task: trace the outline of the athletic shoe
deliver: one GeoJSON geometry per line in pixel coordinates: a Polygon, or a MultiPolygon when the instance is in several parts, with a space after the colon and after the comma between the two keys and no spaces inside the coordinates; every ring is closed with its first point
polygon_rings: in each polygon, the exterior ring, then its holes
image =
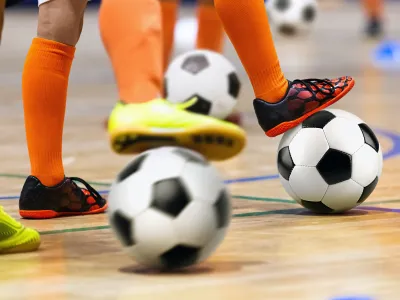
{"type": "Polygon", "coordinates": [[[186,111],[185,108],[191,106],[198,99],[194,98],[189,101],[181,104],[172,104],[162,99],[156,99],[148,102],[137,104],[127,104],[120,102],[115,106],[110,116],[108,124],[108,129],[112,149],[119,154],[131,154],[140,153],[149,149],[162,146],[178,146],[188,148],[198,152],[202,154],[210,160],[223,160],[231,158],[241,152],[245,145],[246,139],[245,132],[239,127],[229,122],[220,120],[207,116],[186,111]]]}
{"type": "Polygon", "coordinates": [[[305,119],[317,112],[326,108],[338,101],[350,91],[353,87],[355,82],[351,77],[347,76],[331,80],[327,79],[309,79],[289,81],[289,86],[286,94],[278,103],[270,103],[262,99],[256,98],[253,102],[255,111],[259,124],[265,132],[267,136],[272,137],[278,136],[302,123],[305,119]]]}
{"type": "Polygon", "coordinates": [[[67,177],[60,183],[55,186],[49,187],[42,184],[39,179],[33,176],[29,176],[24,185],[21,194],[19,202],[20,215],[24,218],[35,219],[46,219],[64,216],[69,216],[93,214],[103,213],[107,208],[107,201],[101,197],[97,191],[81,178],[73,177],[67,177]],[[75,182],[83,184],[86,188],[80,188],[75,182]]]}
{"type": "Polygon", "coordinates": [[[3,207],[0,206],[0,254],[20,253],[25,252],[36,251],[39,247],[41,242],[39,233],[32,229],[25,227],[10,216],[4,211],[3,207]]]}

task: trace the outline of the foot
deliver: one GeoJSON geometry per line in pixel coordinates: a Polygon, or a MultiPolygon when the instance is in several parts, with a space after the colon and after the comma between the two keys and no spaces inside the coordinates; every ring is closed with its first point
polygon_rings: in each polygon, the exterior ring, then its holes
{"type": "Polygon", "coordinates": [[[378,38],[382,36],[383,34],[383,28],[382,23],[380,20],[376,19],[371,19],[367,24],[365,31],[367,36],[370,38],[378,38]]]}
{"type": "Polygon", "coordinates": [[[39,247],[41,242],[39,233],[32,229],[25,227],[10,216],[4,211],[3,207],[0,206],[0,254],[20,253],[25,252],[36,251],[39,247]]]}
{"type": "Polygon", "coordinates": [[[286,94],[283,99],[276,103],[270,103],[257,98],[253,101],[254,109],[260,125],[268,137],[275,137],[295,127],[311,115],[326,108],[339,100],[353,88],[355,82],[351,77],[347,76],[335,79],[309,79],[289,81],[289,86],[286,94]]]}
{"type": "Polygon", "coordinates": [[[107,204],[106,200],[102,198],[96,190],[83,180],[75,177],[65,178],[62,182],[55,186],[49,187],[43,185],[37,177],[29,176],[24,185],[21,194],[19,202],[20,215],[24,218],[35,219],[46,219],[64,216],[82,215],[103,213],[107,208],[107,204]],[[86,188],[80,188],[75,182],[83,184],[86,188]]]}
{"type": "Polygon", "coordinates": [[[172,104],[162,99],[156,99],[145,103],[137,104],[126,104],[119,102],[114,108],[110,116],[108,124],[108,130],[110,137],[112,149],[116,152],[122,154],[128,154],[139,153],[152,148],[163,146],[179,146],[191,149],[201,153],[210,160],[223,160],[228,159],[238,154],[244,148],[246,140],[245,132],[236,125],[207,116],[189,112],[184,109],[188,106],[192,106],[195,99],[181,104],[172,104]]]}

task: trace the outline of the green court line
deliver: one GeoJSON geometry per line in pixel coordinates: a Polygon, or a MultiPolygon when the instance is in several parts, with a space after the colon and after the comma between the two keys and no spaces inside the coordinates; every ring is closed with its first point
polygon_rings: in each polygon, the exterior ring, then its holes
{"type": "MultiPolygon", "coordinates": [[[[297,204],[297,202],[293,200],[290,200],[275,198],[255,197],[238,195],[232,195],[232,198],[238,199],[249,200],[260,201],[265,202],[278,203],[297,204]]],[[[376,205],[390,203],[399,203],[400,199],[393,199],[391,200],[375,201],[369,202],[369,201],[362,203],[365,205],[376,205]]]]}
{"type": "Polygon", "coordinates": [[[255,201],[270,202],[285,203],[292,204],[296,204],[297,202],[293,200],[289,200],[277,198],[273,198],[257,197],[251,196],[235,195],[230,196],[235,199],[239,199],[255,201]]]}
{"type": "Polygon", "coordinates": [[[400,199],[393,199],[393,200],[377,201],[367,202],[369,201],[362,203],[365,205],[376,205],[390,203],[399,203],[400,201],[400,199]]]}
{"type": "MultiPolygon", "coordinates": [[[[288,214],[286,215],[297,213],[304,211],[304,209],[299,207],[299,208],[282,209],[266,211],[259,211],[235,214],[231,217],[236,218],[252,217],[261,216],[282,214],[288,214]]],[[[52,235],[57,234],[78,232],[91,231],[108,229],[111,227],[107,225],[103,225],[101,226],[86,227],[74,228],[70,228],[57,230],[41,231],[40,234],[43,235],[52,235]]],[[[279,199],[265,198],[251,197],[241,196],[237,196],[241,199],[248,200],[256,200],[253,198],[257,198],[256,201],[262,201],[271,203],[274,202],[291,204],[295,204],[297,203],[290,200],[279,199]]],[[[393,199],[393,200],[368,202],[363,203],[369,205],[373,205],[385,203],[399,203],[400,199],[393,199]]],[[[359,207],[362,208],[362,206],[359,207]]]]}
{"type": "MultiPolygon", "coordinates": [[[[110,229],[110,225],[104,225],[102,226],[84,227],[74,228],[70,228],[57,230],[41,231],[40,234],[43,235],[50,235],[77,232],[92,231],[110,229]]],[[[268,215],[279,214],[290,214],[297,211],[302,211],[302,208],[297,208],[293,209],[284,209],[267,211],[253,212],[244,213],[236,214],[232,215],[233,218],[249,217],[258,216],[268,215]]]]}
{"type": "Polygon", "coordinates": [[[0,173],[0,177],[11,178],[17,178],[26,179],[27,176],[18,174],[2,173],[0,173]]]}
{"type": "Polygon", "coordinates": [[[39,232],[42,235],[51,235],[64,233],[81,232],[88,231],[101,230],[108,229],[111,227],[108,225],[105,225],[101,226],[85,227],[71,228],[56,230],[43,231],[39,232]]]}

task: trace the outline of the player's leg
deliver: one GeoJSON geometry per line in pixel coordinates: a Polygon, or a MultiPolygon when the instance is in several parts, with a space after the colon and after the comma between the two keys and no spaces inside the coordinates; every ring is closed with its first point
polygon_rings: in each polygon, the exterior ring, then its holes
{"type": "Polygon", "coordinates": [[[57,0],[45,1],[41,0],[39,4],[39,15],[37,35],[33,40],[26,58],[22,78],[22,92],[27,143],[31,165],[31,174],[26,181],[20,197],[20,215],[26,218],[49,218],[67,215],[75,215],[97,213],[104,212],[107,206],[106,202],[94,189],[81,179],[64,177],[64,171],[62,161],[62,139],[69,75],[75,51],[75,46],[79,39],[81,33],[83,16],[87,0],[57,0]],[[81,190],[74,181],[82,182],[88,188],[81,190]]]}
{"type": "Polygon", "coordinates": [[[331,80],[319,79],[310,79],[287,81],[281,69],[269,25],[267,14],[263,0],[215,0],[215,6],[226,31],[237,52],[253,86],[254,92],[257,98],[253,102],[256,114],[260,125],[268,136],[277,136],[294,127],[310,115],[336,102],[353,88],[354,82],[351,77],[343,77],[331,80]]]}
{"type": "Polygon", "coordinates": [[[119,153],[136,153],[154,147],[166,145],[179,145],[199,151],[211,159],[226,159],[235,155],[243,149],[245,141],[245,136],[243,131],[235,125],[209,117],[188,112],[184,110],[184,106],[173,105],[162,99],[154,99],[161,96],[163,77],[162,52],[161,10],[159,0],[103,0],[100,10],[99,19],[102,38],[113,67],[119,91],[120,101],[111,113],[108,128],[113,149],[119,153]]]}
{"type": "Polygon", "coordinates": [[[1,44],[3,28],[4,24],[4,15],[6,3],[6,0],[0,0],[0,44],[1,44]]]}
{"type": "MultiPolygon", "coordinates": [[[[197,0],[197,15],[198,27],[196,43],[196,49],[205,49],[220,53],[224,52],[223,51],[225,34],[222,23],[215,9],[214,4],[214,0],[197,0]]],[[[235,111],[225,119],[228,121],[241,126],[241,115],[239,111],[235,111]]]]}
{"type": "Polygon", "coordinates": [[[174,44],[174,32],[178,13],[180,0],[160,0],[161,7],[162,25],[162,29],[163,35],[162,33],[163,45],[163,68],[165,72],[169,64],[172,51],[174,44]]]}
{"type": "Polygon", "coordinates": [[[224,37],[224,30],[222,24],[218,15],[214,7],[214,0],[197,0],[197,12],[198,28],[196,44],[196,49],[205,49],[210,50],[216,52],[222,53],[223,49],[224,37]]]}
{"type": "Polygon", "coordinates": [[[382,35],[383,33],[383,26],[384,4],[384,0],[363,0],[362,3],[364,7],[365,12],[367,21],[366,30],[366,34],[370,37],[378,37],[382,35]]]}

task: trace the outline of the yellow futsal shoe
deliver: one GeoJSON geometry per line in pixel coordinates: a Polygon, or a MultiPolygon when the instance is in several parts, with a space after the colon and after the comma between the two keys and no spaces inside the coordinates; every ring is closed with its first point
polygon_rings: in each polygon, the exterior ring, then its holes
{"type": "Polygon", "coordinates": [[[25,252],[36,251],[39,247],[41,242],[39,233],[32,229],[25,227],[10,216],[9,216],[0,205],[0,254],[18,253],[25,252]]]}
{"type": "Polygon", "coordinates": [[[194,98],[184,104],[172,104],[163,99],[156,99],[145,103],[135,104],[126,104],[119,102],[114,108],[110,116],[108,123],[108,131],[110,136],[112,149],[116,152],[122,154],[128,154],[139,153],[152,148],[163,146],[179,146],[191,149],[200,153],[211,160],[223,160],[228,159],[238,154],[244,148],[246,141],[246,136],[244,131],[239,127],[231,123],[203,115],[192,113],[184,109],[194,104],[198,98],[194,98]]]}

